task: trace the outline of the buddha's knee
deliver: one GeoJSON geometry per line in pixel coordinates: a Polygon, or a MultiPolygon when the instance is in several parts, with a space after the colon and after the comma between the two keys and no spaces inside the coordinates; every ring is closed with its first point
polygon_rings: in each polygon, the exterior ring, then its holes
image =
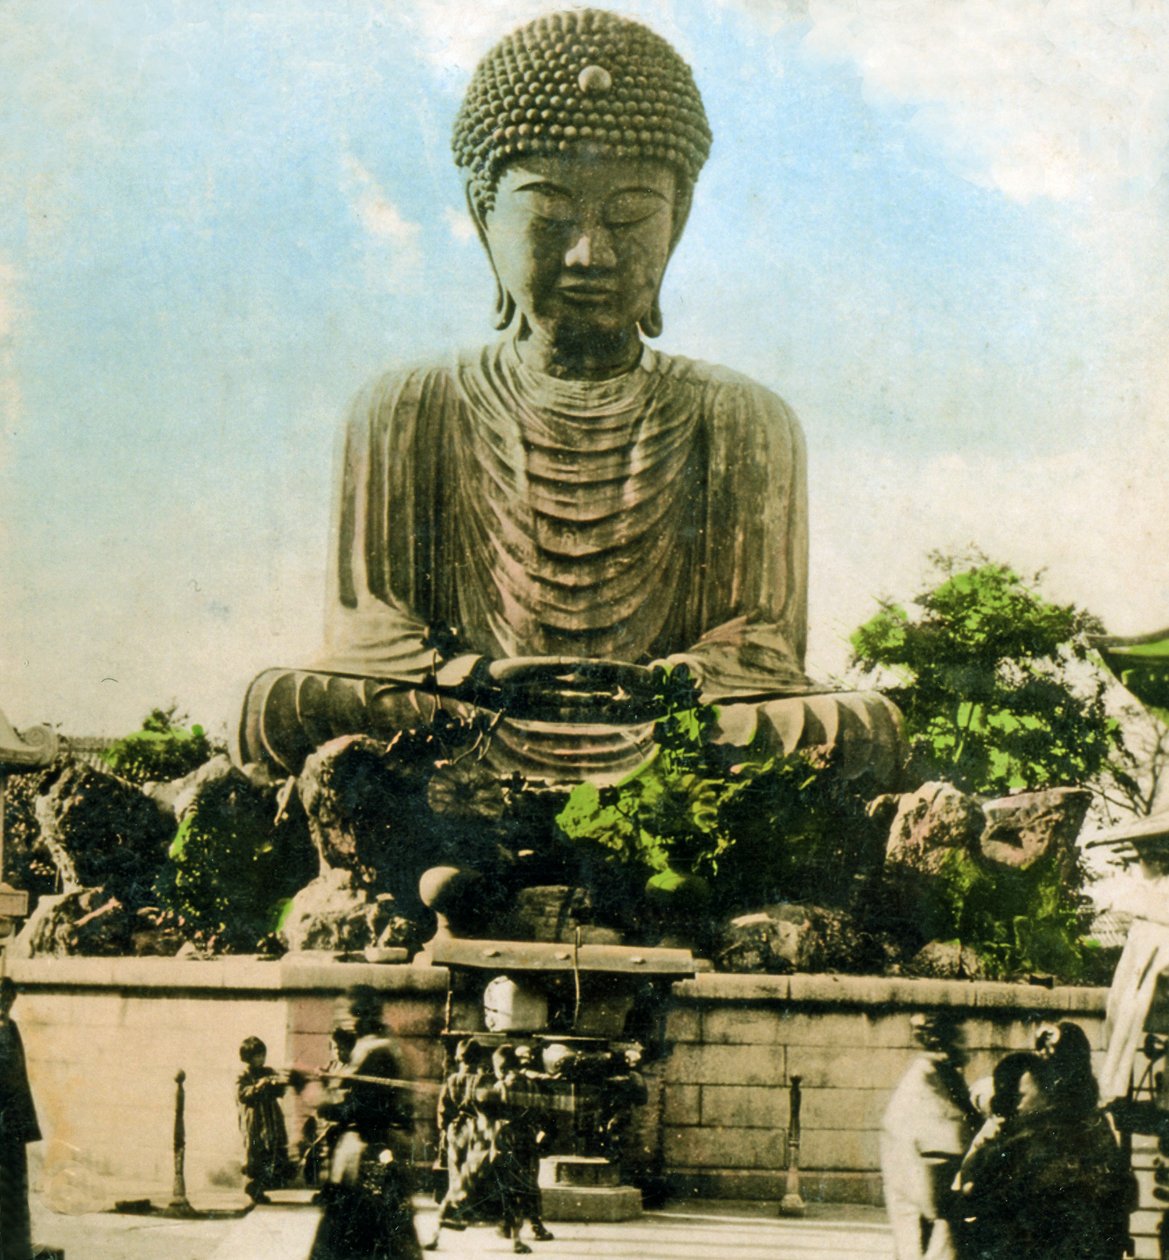
{"type": "Polygon", "coordinates": [[[768,752],[790,754],[802,748],[826,748],[833,754],[846,778],[870,777],[875,790],[896,788],[907,753],[902,714],[892,702],[877,692],[821,692],[769,700],[757,705],[721,705],[720,726],[730,742],[744,745],[758,739],[768,752]]]}

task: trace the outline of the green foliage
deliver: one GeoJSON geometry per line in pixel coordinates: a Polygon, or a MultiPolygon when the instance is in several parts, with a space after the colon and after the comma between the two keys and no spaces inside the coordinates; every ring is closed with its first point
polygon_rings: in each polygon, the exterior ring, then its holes
{"type": "Polygon", "coordinates": [[[1097,619],[1077,606],[1050,603],[1039,593],[1038,576],[1029,579],[977,553],[930,557],[943,580],[917,597],[915,615],[891,601],[852,635],[855,663],[896,679],[885,691],[904,712],[917,777],[946,779],[967,791],[992,796],[1026,788],[1088,783],[1106,771],[1124,747],[1119,725],[1105,709],[1106,679],[1090,659],[1089,636],[1103,629],[1097,619]]]}
{"type": "Polygon", "coordinates": [[[957,939],[977,950],[992,978],[1007,978],[1026,973],[1049,973],[1066,980],[1081,979],[1088,965],[1087,948],[1082,938],[1091,917],[1088,902],[1077,892],[1083,880],[1079,872],[1068,872],[1058,863],[1043,863],[1026,871],[983,868],[966,854],[955,852],[949,857],[936,892],[944,915],[937,934],[943,938],[957,939]]]}
{"type": "Polygon", "coordinates": [[[287,900],[313,875],[312,850],[302,832],[288,821],[276,826],[270,801],[235,774],[208,780],[181,821],[156,888],[161,905],[175,914],[184,929],[195,938],[218,949],[252,951],[265,935],[276,930],[287,911],[287,900]]]}
{"type": "Polygon", "coordinates": [[[201,725],[184,728],[185,716],[176,712],[176,705],[166,709],[156,708],[144,719],[142,729],[115,742],[102,756],[118,776],[134,784],[152,781],[166,781],[182,777],[206,762],[219,750],[212,744],[201,725]]]}
{"type": "Polygon", "coordinates": [[[717,711],[699,702],[696,688],[684,667],[658,672],[655,681],[665,714],[655,727],[655,754],[637,774],[611,788],[585,782],[575,787],[556,821],[564,837],[626,868],[631,880],[647,881],[653,898],[678,897],[688,906],[709,896],[717,910],[727,911],[777,900],[811,897],[827,902],[847,900],[858,868],[858,849],[871,830],[860,794],[812,751],[787,756],[748,755],[712,741],[717,711]]]}

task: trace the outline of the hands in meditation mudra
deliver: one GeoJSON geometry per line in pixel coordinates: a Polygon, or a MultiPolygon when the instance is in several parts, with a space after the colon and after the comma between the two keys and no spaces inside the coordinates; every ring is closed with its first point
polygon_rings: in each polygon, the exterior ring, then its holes
{"type": "Polygon", "coordinates": [[[575,11],[543,17],[505,38],[478,66],[455,124],[453,145],[473,219],[496,276],[498,341],[439,363],[385,374],[358,400],[348,419],[333,532],[325,650],[312,668],[266,670],[250,687],[241,724],[241,756],[296,772],[312,748],[342,733],[365,732],[384,738],[431,721],[437,707],[459,715],[494,713],[484,760],[493,769],[555,784],[618,779],[641,765],[653,747],[653,664],[684,665],[719,712],[718,739],[773,751],[816,745],[834,748],[847,774],[871,773],[877,788],[895,779],[903,749],[900,715],[880,694],[829,691],[805,677],[807,523],[804,439],[793,413],[776,394],[724,368],[660,353],[644,341],[661,333],[660,287],[710,146],[710,130],[690,68],[665,41],[641,25],[608,12],[575,11]]]}

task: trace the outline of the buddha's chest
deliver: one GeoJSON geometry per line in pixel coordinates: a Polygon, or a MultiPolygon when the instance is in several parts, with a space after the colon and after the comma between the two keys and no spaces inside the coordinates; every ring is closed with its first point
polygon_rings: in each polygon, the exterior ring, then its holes
{"type": "Polygon", "coordinates": [[[599,559],[606,564],[619,553],[626,565],[676,531],[682,517],[692,513],[701,495],[702,480],[691,426],[666,432],[656,417],[635,413],[627,416],[599,415],[593,423],[575,416],[570,424],[555,416],[541,416],[537,423],[528,415],[514,413],[476,418],[461,427],[455,464],[460,472],[450,491],[452,513],[463,536],[479,537],[522,562],[536,579],[549,565],[563,581],[565,568],[599,559]]]}

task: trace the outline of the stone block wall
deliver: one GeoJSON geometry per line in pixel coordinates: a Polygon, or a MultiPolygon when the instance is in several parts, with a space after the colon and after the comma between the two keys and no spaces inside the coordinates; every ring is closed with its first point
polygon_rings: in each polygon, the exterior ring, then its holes
{"type": "Polygon", "coordinates": [[[791,1081],[799,1075],[802,1094],[800,1161],[802,1194],[811,1200],[881,1203],[878,1142],[881,1119],[892,1091],[914,1052],[908,1019],[915,1010],[943,1005],[965,1020],[969,1080],[987,1075],[1003,1052],[1032,1047],[1037,1024],[1067,1018],[1082,1024],[1097,1051],[1102,1050],[1105,990],[834,976],[773,976],[708,974],[675,986],[675,1004],[667,1028],[675,1047],[666,1065],[663,1138],[666,1168],[675,1190],[696,1196],[752,1199],[781,1197],[784,1192],[791,1081]]]}
{"type": "MultiPolygon", "coordinates": [[[[352,983],[370,983],[385,993],[387,1021],[401,1045],[405,1069],[417,1079],[437,1081],[443,1062],[439,1040],[447,999],[447,972],[442,968],[337,963],[303,955],[279,960],[65,959],[14,961],[10,970],[23,990],[14,1013],[22,1030],[45,1141],[31,1148],[35,1177],[59,1210],[76,1210],[117,1197],[170,1196],[175,1072],[186,1071],[187,1185],[193,1201],[207,1188],[240,1185],[240,1141],[234,1101],[240,1041],[253,1033],[267,1042],[271,1065],[320,1066],[329,1058],[328,1038],[337,1001],[352,983]]],[[[1100,1049],[1105,990],[827,976],[776,977],[710,974],[676,985],[667,1028],[673,1052],[652,1075],[660,1084],[661,1124],[654,1126],[666,1176],[679,1193],[712,1197],[774,1199],[783,1195],[790,1081],[799,1074],[803,1090],[801,1162],[803,1195],[810,1200],[881,1201],[876,1136],[890,1092],[911,1057],[909,1015],[926,1006],[950,1006],[967,1021],[971,1079],[987,1073],[999,1054],[1030,1045],[1037,1021],[1075,1018],[1100,1049]]],[[[433,1154],[433,1095],[420,1097],[414,1156],[425,1164],[433,1154]]],[[[284,1109],[294,1136],[306,1111],[290,1093],[284,1109]]]]}
{"type": "MultiPolygon", "coordinates": [[[[322,1067],[330,1058],[329,1033],[338,1000],[350,985],[369,982],[387,993],[386,1019],[400,1041],[404,1067],[413,1077],[437,1079],[442,1057],[434,1035],[442,1025],[446,990],[446,971],[286,958],[280,961],[69,958],[12,962],[9,969],[22,990],[13,1012],[22,1034],[44,1141],[29,1148],[35,1183],[59,1211],[76,1211],[151,1194],[166,1201],[172,1188],[176,1071],[185,1071],[186,1183],[196,1207],[200,1190],[241,1186],[242,1145],[235,1101],[240,1042],[251,1034],[266,1042],[270,1066],[322,1067]]],[[[295,1140],[306,1110],[290,1091],[284,1103],[290,1137],[295,1140]]],[[[432,1125],[430,1099],[421,1105],[418,1154],[424,1157],[432,1125]]]]}

